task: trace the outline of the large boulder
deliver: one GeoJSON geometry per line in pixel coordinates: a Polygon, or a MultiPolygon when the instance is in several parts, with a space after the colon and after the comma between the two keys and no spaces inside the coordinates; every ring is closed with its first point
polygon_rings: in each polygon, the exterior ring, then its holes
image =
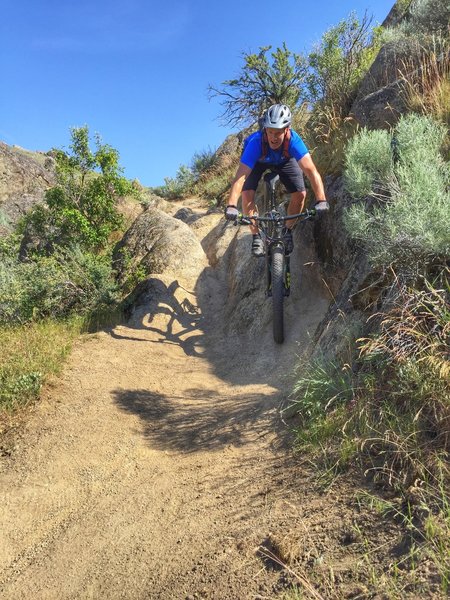
{"type": "Polygon", "coordinates": [[[13,225],[36,204],[43,201],[46,190],[55,183],[55,165],[54,160],[49,154],[30,152],[15,146],[11,147],[0,141],[0,209],[3,223],[13,225]]]}
{"type": "Polygon", "coordinates": [[[343,222],[345,212],[352,202],[351,197],[346,193],[343,182],[343,177],[325,177],[325,185],[330,203],[330,212],[319,221],[314,221],[314,236],[317,255],[321,263],[324,276],[331,293],[335,296],[346,278],[358,249],[353,241],[346,235],[343,222]]]}
{"type": "Polygon", "coordinates": [[[207,264],[206,256],[198,239],[187,224],[170,216],[156,208],[151,207],[138,217],[115,248],[113,259],[120,278],[125,277],[128,269],[143,268],[147,274],[181,274],[185,278],[197,277],[207,264]]]}

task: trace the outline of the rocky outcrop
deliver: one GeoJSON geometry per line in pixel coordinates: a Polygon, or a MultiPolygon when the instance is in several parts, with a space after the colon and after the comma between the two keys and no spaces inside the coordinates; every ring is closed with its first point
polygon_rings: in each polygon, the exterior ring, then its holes
{"type": "Polygon", "coordinates": [[[412,88],[419,91],[425,59],[429,52],[437,52],[437,62],[448,63],[448,52],[444,43],[441,51],[437,51],[439,34],[448,30],[449,10],[445,2],[440,1],[416,4],[412,11],[412,0],[398,1],[394,6],[383,23],[384,28],[394,28],[401,26],[394,35],[392,41],[385,44],[380,50],[374,62],[360,85],[357,96],[349,113],[360,125],[372,129],[393,127],[402,115],[408,112],[408,90],[412,88]]]}
{"type": "Polygon", "coordinates": [[[53,185],[55,181],[54,160],[49,154],[29,152],[15,146],[11,147],[0,141],[0,211],[3,217],[2,222],[14,225],[35,204],[43,201],[46,190],[53,185]]]}
{"type": "Polygon", "coordinates": [[[215,152],[214,162],[217,166],[217,168],[224,169],[228,168],[232,163],[235,156],[239,155],[242,149],[242,144],[244,137],[243,132],[236,134],[230,134],[215,152]]]}
{"type": "Polygon", "coordinates": [[[185,278],[196,277],[207,264],[206,257],[199,241],[188,225],[168,215],[156,208],[151,207],[138,217],[115,248],[113,259],[120,278],[125,276],[127,269],[141,267],[148,274],[156,274],[169,273],[178,274],[182,273],[185,278]]]}
{"type": "Polygon", "coordinates": [[[405,39],[401,42],[389,43],[382,47],[375,60],[362,82],[357,96],[351,108],[350,115],[356,119],[361,126],[368,127],[372,129],[381,128],[389,128],[395,125],[401,116],[408,110],[404,95],[404,78],[407,72],[418,68],[420,62],[421,48],[416,40],[405,39]]]}
{"type": "Polygon", "coordinates": [[[214,158],[215,169],[226,169],[235,163],[237,158],[240,156],[243,147],[243,143],[246,138],[256,128],[252,127],[248,127],[237,133],[229,135],[216,151],[214,158]]]}
{"type": "Polygon", "coordinates": [[[367,319],[367,310],[371,301],[361,295],[372,275],[372,268],[367,262],[361,249],[346,235],[344,227],[344,213],[353,201],[345,190],[342,177],[328,177],[325,182],[331,211],[320,221],[314,223],[314,237],[317,255],[322,266],[322,275],[332,299],[327,313],[315,333],[311,347],[311,353],[332,358],[338,356],[345,362],[351,362],[349,340],[357,337],[357,333],[361,332],[367,319]]]}
{"type": "Polygon", "coordinates": [[[398,0],[391,9],[384,21],[383,20],[382,26],[386,28],[396,27],[408,14],[409,10],[413,0],[398,0]]]}

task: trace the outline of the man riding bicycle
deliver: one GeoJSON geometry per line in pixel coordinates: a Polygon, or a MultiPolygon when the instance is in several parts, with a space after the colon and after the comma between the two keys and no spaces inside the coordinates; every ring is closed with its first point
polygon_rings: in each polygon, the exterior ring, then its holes
{"type": "MultiPolygon", "coordinates": [[[[244,141],[244,147],[238,169],[234,179],[225,212],[226,219],[233,221],[238,218],[237,202],[242,192],[243,213],[250,216],[258,213],[255,204],[255,195],[258,183],[264,172],[269,169],[279,174],[281,182],[291,195],[287,215],[302,213],[306,195],[303,172],[307,175],[313,189],[316,200],[314,207],[318,212],[329,210],[322,179],[305,144],[299,135],[291,127],[291,110],[284,104],[274,104],[265,112],[262,123],[263,129],[252,134],[244,141]]],[[[252,255],[257,256],[264,256],[264,244],[255,225],[250,225],[253,236],[252,255]]],[[[287,254],[293,251],[292,229],[295,224],[294,220],[287,221],[283,236],[287,254]]]]}

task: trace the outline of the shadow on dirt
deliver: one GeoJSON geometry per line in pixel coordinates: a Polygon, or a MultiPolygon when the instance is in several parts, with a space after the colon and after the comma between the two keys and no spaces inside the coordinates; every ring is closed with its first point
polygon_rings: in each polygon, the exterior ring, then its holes
{"type": "Polygon", "coordinates": [[[272,335],[272,303],[265,293],[265,262],[249,256],[250,236],[219,224],[205,237],[215,241],[204,241],[212,265],[201,270],[193,290],[182,287],[182,273],[178,280],[168,274],[155,275],[140,283],[127,300],[125,308],[129,332],[110,329],[112,337],[158,344],[177,346],[188,356],[201,357],[207,360],[218,377],[233,385],[266,384],[284,389],[287,374],[307,347],[330,302],[326,297],[312,250],[312,240],[298,236],[297,245],[291,262],[292,272],[291,296],[285,302],[285,344],[279,345],[274,343],[272,335]],[[145,335],[138,335],[141,330],[145,335]]]}
{"type": "MultiPolygon", "coordinates": [[[[276,412],[277,394],[251,394],[227,396],[210,390],[198,389],[185,390],[182,396],[167,396],[143,389],[134,390],[116,390],[113,394],[114,400],[123,411],[138,415],[144,425],[144,435],[153,448],[165,451],[180,451],[186,453],[193,453],[208,450],[217,450],[230,445],[240,447],[268,435],[268,431],[273,429],[273,422],[276,412]]],[[[289,434],[285,429],[281,436],[277,434],[277,446],[282,445],[289,434]]]]}
{"type": "Polygon", "coordinates": [[[204,319],[198,306],[192,303],[188,296],[194,297],[194,293],[181,286],[178,280],[174,280],[168,285],[162,279],[150,278],[139,285],[128,300],[129,307],[124,309],[126,314],[130,315],[130,307],[137,303],[146,310],[144,315],[140,310],[141,315],[127,322],[127,327],[153,333],[159,336],[158,339],[141,338],[133,336],[127,336],[117,332],[113,327],[107,331],[113,338],[151,343],[175,345],[180,347],[187,356],[202,356],[198,348],[202,343],[204,335],[201,328],[204,319]],[[179,300],[175,294],[181,291],[186,296],[179,300]]]}

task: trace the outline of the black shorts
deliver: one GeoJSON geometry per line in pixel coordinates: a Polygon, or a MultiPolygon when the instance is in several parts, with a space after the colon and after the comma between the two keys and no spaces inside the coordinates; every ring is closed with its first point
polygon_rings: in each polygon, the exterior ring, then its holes
{"type": "Polygon", "coordinates": [[[243,191],[253,190],[256,191],[260,178],[266,170],[271,170],[278,174],[283,185],[288,193],[291,193],[299,191],[305,191],[305,187],[303,173],[298,163],[295,158],[292,157],[283,163],[277,165],[268,163],[257,162],[249,175],[244,182],[243,191]]]}

